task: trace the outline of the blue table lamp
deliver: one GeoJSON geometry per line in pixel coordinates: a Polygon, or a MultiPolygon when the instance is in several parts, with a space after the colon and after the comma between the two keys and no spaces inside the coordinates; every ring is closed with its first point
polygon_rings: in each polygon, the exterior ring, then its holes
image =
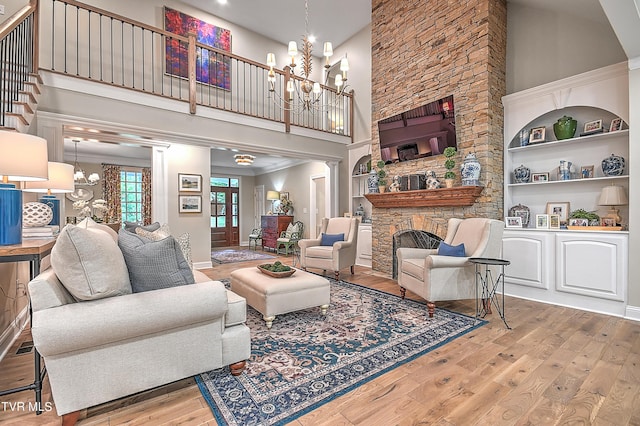
{"type": "Polygon", "coordinates": [[[74,179],[74,166],[70,164],[55,162],[48,162],[48,178],[46,181],[30,182],[26,182],[23,191],[26,192],[32,192],[47,193],[38,200],[38,201],[49,206],[52,210],[53,214],[53,218],[49,224],[61,226],[60,200],[53,194],[62,193],[70,193],[75,190],[74,179]]]}
{"type": "Polygon", "coordinates": [[[0,184],[0,245],[13,245],[22,243],[22,192],[9,181],[45,181],[48,176],[48,166],[47,141],[42,138],[13,131],[0,131],[0,174],[2,180],[0,184]]]}

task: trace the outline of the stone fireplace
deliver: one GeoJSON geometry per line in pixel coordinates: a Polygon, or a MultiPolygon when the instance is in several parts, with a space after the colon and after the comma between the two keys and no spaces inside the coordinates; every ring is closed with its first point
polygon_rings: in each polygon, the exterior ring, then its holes
{"type": "Polygon", "coordinates": [[[392,237],[393,242],[392,253],[392,260],[393,264],[392,275],[393,279],[397,279],[398,275],[398,270],[396,250],[399,248],[410,248],[433,249],[437,249],[442,238],[434,234],[420,230],[403,230],[395,233],[392,237]]]}

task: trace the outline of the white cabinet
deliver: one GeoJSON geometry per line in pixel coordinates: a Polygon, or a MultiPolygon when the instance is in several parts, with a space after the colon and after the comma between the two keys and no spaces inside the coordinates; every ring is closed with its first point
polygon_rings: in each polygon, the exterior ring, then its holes
{"type": "Polygon", "coordinates": [[[364,213],[359,224],[356,265],[371,267],[372,263],[372,227],[371,223],[372,211],[372,203],[365,198],[367,191],[367,181],[369,174],[365,172],[369,169],[371,160],[371,141],[365,141],[349,145],[349,169],[351,174],[349,178],[349,203],[350,201],[349,212],[355,216],[359,206],[362,206],[364,213]]]}
{"type": "Polygon", "coordinates": [[[372,225],[369,223],[360,223],[358,230],[358,236],[357,253],[356,264],[361,266],[372,267],[372,225]]]}

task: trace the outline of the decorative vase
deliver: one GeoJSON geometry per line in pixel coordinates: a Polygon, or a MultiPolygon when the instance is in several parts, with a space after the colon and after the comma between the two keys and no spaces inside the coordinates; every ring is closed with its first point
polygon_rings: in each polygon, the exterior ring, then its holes
{"type": "Polygon", "coordinates": [[[462,185],[465,186],[479,186],[479,179],[481,170],[481,166],[474,153],[467,154],[461,167],[462,185]]]}
{"type": "Polygon", "coordinates": [[[376,173],[372,170],[369,174],[369,176],[367,180],[368,193],[377,193],[379,192],[378,185],[378,177],[376,173]]]}
{"type": "Polygon", "coordinates": [[[625,160],[623,157],[612,154],[610,156],[602,160],[602,171],[605,176],[620,176],[623,174],[625,166],[625,160]]]}
{"type": "Polygon", "coordinates": [[[553,128],[555,136],[558,140],[569,139],[574,137],[577,127],[577,120],[574,120],[572,117],[564,115],[562,118],[558,119],[556,123],[554,123],[553,128]]]}
{"type": "Polygon", "coordinates": [[[571,180],[571,168],[572,164],[570,161],[560,160],[560,163],[558,176],[558,180],[564,180],[562,181],[571,180]]]}
{"type": "Polygon", "coordinates": [[[523,165],[519,165],[521,166],[515,168],[514,171],[514,178],[516,183],[526,183],[530,182],[531,177],[531,173],[530,169],[523,165]]]}
{"type": "Polygon", "coordinates": [[[49,224],[53,217],[53,213],[51,209],[48,205],[38,202],[29,202],[23,205],[23,214],[22,223],[24,227],[40,227],[49,224]]]}
{"type": "Polygon", "coordinates": [[[519,133],[519,138],[520,146],[527,146],[529,142],[529,137],[530,133],[528,129],[522,129],[519,133]]]}

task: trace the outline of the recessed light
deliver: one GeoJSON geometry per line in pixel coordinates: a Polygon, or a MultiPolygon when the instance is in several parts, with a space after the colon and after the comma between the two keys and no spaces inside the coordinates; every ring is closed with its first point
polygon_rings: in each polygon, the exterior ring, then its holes
{"type": "Polygon", "coordinates": [[[217,0],[218,3],[222,5],[223,5],[227,4],[227,0],[217,0]]]}

